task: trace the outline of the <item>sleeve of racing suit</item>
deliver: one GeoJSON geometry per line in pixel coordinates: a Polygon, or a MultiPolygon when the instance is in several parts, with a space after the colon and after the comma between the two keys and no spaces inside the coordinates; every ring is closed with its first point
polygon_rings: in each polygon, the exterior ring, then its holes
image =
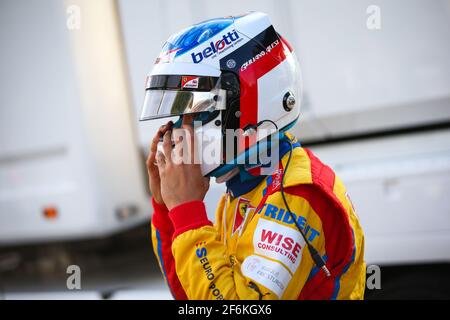
{"type": "Polygon", "coordinates": [[[246,286],[246,278],[234,268],[231,261],[227,258],[225,245],[220,239],[219,232],[208,219],[203,201],[192,201],[180,205],[172,209],[169,214],[175,229],[172,249],[177,267],[178,275],[189,299],[197,299],[201,300],[214,299],[220,300],[225,299],[258,299],[259,295],[256,291],[246,286]]]}
{"type": "Polygon", "coordinates": [[[154,252],[165,280],[174,298],[180,300],[186,300],[187,298],[176,273],[174,260],[171,249],[172,245],[172,239],[174,231],[173,225],[168,216],[168,210],[165,205],[157,204],[152,197],[152,205],[154,209],[154,214],[153,214],[151,227],[152,231],[152,243],[154,252]]]}
{"type": "MultiPolygon", "coordinates": [[[[266,211],[262,210],[256,225],[250,230],[251,242],[242,262],[233,261],[227,256],[226,247],[219,237],[218,231],[207,218],[204,203],[200,201],[194,201],[180,205],[172,209],[169,214],[175,229],[172,249],[176,264],[178,276],[189,299],[278,299],[283,298],[297,299],[312,270],[313,266],[309,253],[302,255],[308,258],[303,259],[300,251],[301,237],[299,232],[291,226],[285,224],[279,208],[276,214],[274,210],[276,204],[280,209],[282,200],[280,194],[273,194],[266,203],[266,211]],[[290,247],[293,253],[291,257],[271,252],[258,251],[257,242],[271,240],[273,244],[279,243],[280,235],[292,239],[284,242],[285,247],[290,247]],[[274,275],[278,278],[273,281],[267,279],[274,275]],[[296,261],[293,256],[297,257],[296,261]]],[[[296,211],[301,210],[303,219],[310,222],[317,228],[317,235],[321,232],[319,219],[313,216],[313,210],[306,199],[292,195],[287,195],[291,208],[296,211]]],[[[317,237],[315,243],[319,252],[323,255],[323,238],[317,237]]]]}

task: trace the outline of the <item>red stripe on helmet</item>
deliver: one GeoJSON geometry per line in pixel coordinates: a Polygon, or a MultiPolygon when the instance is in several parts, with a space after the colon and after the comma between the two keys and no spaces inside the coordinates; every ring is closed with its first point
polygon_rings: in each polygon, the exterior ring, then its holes
{"type": "MultiPolygon", "coordinates": [[[[286,59],[286,53],[282,41],[279,41],[276,46],[273,47],[270,52],[260,51],[265,53],[250,64],[243,70],[241,69],[239,74],[240,78],[240,87],[241,91],[240,104],[240,109],[241,113],[240,118],[240,128],[242,129],[249,125],[253,125],[257,124],[258,118],[258,89],[257,80],[273,69],[286,59]]],[[[243,151],[256,142],[256,138],[254,135],[247,139],[243,140],[239,145],[240,152],[243,151]]]]}

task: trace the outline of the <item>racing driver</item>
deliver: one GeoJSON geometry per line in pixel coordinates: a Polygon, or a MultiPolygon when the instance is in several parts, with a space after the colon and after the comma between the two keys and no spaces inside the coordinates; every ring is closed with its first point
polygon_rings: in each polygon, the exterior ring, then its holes
{"type": "Polygon", "coordinates": [[[288,132],[300,116],[301,92],[300,68],[292,47],[274,28],[266,14],[253,12],[245,15],[212,19],[189,27],[171,36],[164,45],[146,82],[146,93],[141,120],[177,117],[175,122],[170,121],[160,127],[151,144],[147,165],[154,212],[152,219],[152,239],[154,250],[164,277],[174,297],[182,299],[363,299],[365,286],[364,234],[342,181],[308,149],[302,147],[299,140],[288,132]],[[214,223],[208,219],[204,201],[211,177],[226,185],[227,190],[218,203],[214,223]]]}

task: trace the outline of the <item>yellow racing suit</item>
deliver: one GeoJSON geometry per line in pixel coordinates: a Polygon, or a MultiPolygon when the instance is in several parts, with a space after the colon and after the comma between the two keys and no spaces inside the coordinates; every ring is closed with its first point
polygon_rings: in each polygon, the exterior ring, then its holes
{"type": "MultiPolygon", "coordinates": [[[[204,203],[200,201],[193,201],[179,205],[168,212],[167,208],[153,201],[154,213],[152,220],[152,240],[155,253],[166,281],[175,299],[362,299],[364,295],[366,269],[364,259],[364,235],[356,214],[342,182],[329,167],[325,165],[309,150],[298,145],[292,150],[292,157],[284,181],[284,193],[292,213],[288,213],[279,189],[273,186],[278,176],[262,177],[261,181],[249,191],[242,194],[235,194],[229,190],[222,197],[217,207],[215,224],[208,220],[204,203]],[[331,274],[330,278],[315,266],[304,240],[292,219],[297,220],[307,239],[323,257],[331,274]]],[[[288,157],[285,153],[281,161],[282,167],[286,165],[288,157]]]]}

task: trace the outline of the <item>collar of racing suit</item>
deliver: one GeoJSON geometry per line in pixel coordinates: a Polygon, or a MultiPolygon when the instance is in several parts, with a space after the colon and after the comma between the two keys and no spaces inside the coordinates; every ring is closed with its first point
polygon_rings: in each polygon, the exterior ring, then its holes
{"type": "MultiPolygon", "coordinates": [[[[253,175],[250,170],[248,170],[243,167],[239,167],[240,173],[226,182],[227,191],[231,193],[233,197],[238,197],[251,191],[259,185],[268,175],[253,175]]],[[[279,160],[290,151],[290,144],[288,140],[289,138],[292,142],[293,137],[286,132],[280,140],[279,149],[279,160]]],[[[300,142],[296,141],[293,144],[293,148],[301,147],[300,142]]]]}

